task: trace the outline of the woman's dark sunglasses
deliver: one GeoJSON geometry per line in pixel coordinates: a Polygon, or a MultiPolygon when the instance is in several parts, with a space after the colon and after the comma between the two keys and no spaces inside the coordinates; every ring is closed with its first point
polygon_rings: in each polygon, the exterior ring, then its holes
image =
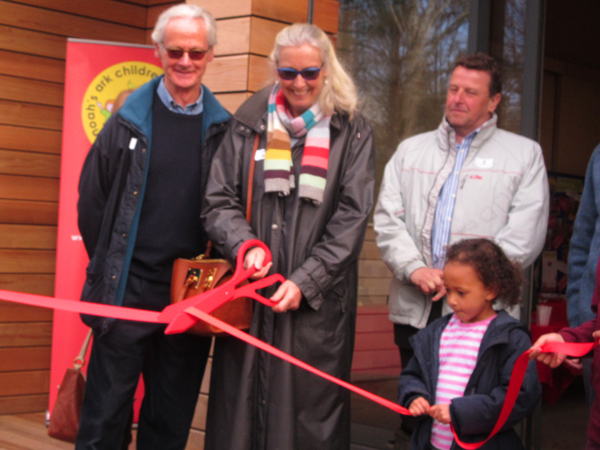
{"type": "Polygon", "coordinates": [[[170,59],[179,59],[183,57],[184,53],[188,53],[188,55],[191,60],[198,61],[202,60],[207,52],[207,50],[191,50],[173,49],[165,48],[166,51],[170,59]]]}
{"type": "Polygon", "coordinates": [[[288,81],[295,80],[298,75],[302,76],[304,80],[311,81],[316,80],[319,76],[321,68],[306,68],[299,71],[295,69],[291,68],[278,68],[277,70],[279,75],[281,79],[288,81]]]}

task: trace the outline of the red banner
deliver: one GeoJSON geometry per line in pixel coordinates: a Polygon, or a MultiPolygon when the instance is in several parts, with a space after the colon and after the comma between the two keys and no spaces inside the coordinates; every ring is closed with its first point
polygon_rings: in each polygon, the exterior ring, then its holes
{"type": "MultiPolygon", "coordinates": [[[[111,114],[115,99],[124,90],[135,89],[163,72],[152,46],[138,46],[117,43],[68,39],[67,46],[61,171],[59,207],[55,296],[59,298],[79,300],[88,260],[77,225],[77,214],[78,184],[81,167],[91,145],[111,114]]],[[[67,368],[72,367],[86,335],[87,329],[81,322],[78,314],[56,310],[54,316],[49,410],[52,410],[61,381],[67,368]]]]}

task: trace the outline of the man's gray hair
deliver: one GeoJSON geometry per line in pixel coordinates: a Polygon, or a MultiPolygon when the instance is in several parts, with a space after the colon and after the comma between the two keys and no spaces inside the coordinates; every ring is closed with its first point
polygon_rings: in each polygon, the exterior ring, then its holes
{"type": "Polygon", "coordinates": [[[151,36],[152,40],[156,44],[162,45],[164,40],[165,30],[170,20],[177,18],[183,18],[202,19],[205,24],[207,32],[207,39],[209,47],[214,47],[217,43],[216,21],[210,12],[198,6],[189,4],[181,4],[172,7],[164,11],[158,18],[151,36]]]}

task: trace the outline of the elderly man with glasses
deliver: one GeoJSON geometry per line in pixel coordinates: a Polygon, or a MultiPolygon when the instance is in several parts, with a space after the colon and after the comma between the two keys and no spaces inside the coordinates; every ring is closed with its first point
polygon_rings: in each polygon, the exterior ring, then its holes
{"type": "MultiPolygon", "coordinates": [[[[200,210],[211,161],[227,127],[230,115],[201,82],[216,43],[216,25],[213,17],[199,6],[176,5],[162,13],[151,36],[164,69],[164,76],[155,78],[132,93],[119,111],[106,124],[88,154],[81,174],[78,206],[80,231],[90,260],[81,300],[158,311],[169,305],[171,276],[174,260],[179,257],[191,258],[205,251],[207,238],[200,221],[200,210]]],[[[97,450],[127,449],[130,438],[131,411],[140,373],[144,376],[145,392],[140,413],[137,440],[137,449],[181,450],[185,448],[210,346],[210,339],[184,334],[165,336],[164,326],[88,316],[83,316],[83,321],[94,329],[94,341],[88,371],[88,379],[76,449],[97,450]]]]}

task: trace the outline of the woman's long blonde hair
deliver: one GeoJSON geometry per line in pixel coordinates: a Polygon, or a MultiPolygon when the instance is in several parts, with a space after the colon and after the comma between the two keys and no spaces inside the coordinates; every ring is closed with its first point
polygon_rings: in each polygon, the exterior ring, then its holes
{"type": "Polygon", "coordinates": [[[323,64],[327,74],[327,79],[320,94],[318,101],[323,112],[329,115],[333,114],[334,110],[347,114],[352,117],[357,108],[358,98],[355,84],[338,60],[331,41],[321,29],[314,25],[310,24],[296,23],[285,28],[278,33],[275,40],[275,45],[270,55],[270,59],[274,66],[274,70],[277,71],[277,64],[280,50],[284,47],[299,47],[305,45],[311,45],[320,51],[323,64]]]}

